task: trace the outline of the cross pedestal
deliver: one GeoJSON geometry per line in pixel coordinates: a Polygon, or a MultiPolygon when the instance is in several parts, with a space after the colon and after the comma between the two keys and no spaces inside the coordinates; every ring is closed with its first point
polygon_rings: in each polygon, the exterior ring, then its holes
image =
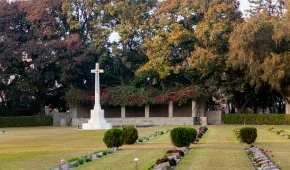
{"type": "Polygon", "coordinates": [[[91,73],[95,73],[95,103],[94,108],[95,109],[91,110],[91,116],[88,122],[89,123],[83,123],[82,125],[82,129],[87,130],[93,130],[104,129],[108,129],[112,128],[112,124],[111,123],[107,123],[104,117],[104,110],[101,109],[100,100],[100,88],[99,77],[99,73],[103,73],[104,71],[99,69],[99,65],[100,64],[96,63],[96,68],[95,70],[91,70],[91,73]]]}

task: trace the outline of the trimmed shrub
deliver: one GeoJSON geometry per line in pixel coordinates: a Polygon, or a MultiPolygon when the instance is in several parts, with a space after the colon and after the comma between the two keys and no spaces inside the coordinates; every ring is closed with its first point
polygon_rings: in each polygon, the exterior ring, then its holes
{"type": "Polygon", "coordinates": [[[143,140],[142,138],[138,138],[138,142],[140,143],[144,141],[143,140]]]}
{"type": "Polygon", "coordinates": [[[189,128],[182,127],[178,127],[171,130],[170,134],[171,138],[171,141],[174,146],[180,147],[189,146],[192,141],[192,138],[189,130],[187,129],[189,128]]]}
{"type": "Polygon", "coordinates": [[[277,130],[276,133],[279,134],[285,131],[281,129],[279,130],[277,130]]]}
{"type": "Polygon", "coordinates": [[[75,161],[78,161],[79,166],[80,165],[84,163],[84,158],[80,157],[74,157],[76,158],[72,158],[68,159],[68,162],[72,162],[71,163],[75,161]]]}
{"type": "Polygon", "coordinates": [[[0,127],[27,127],[44,126],[52,126],[53,124],[53,118],[50,116],[18,116],[16,117],[0,117],[0,127]]]}
{"type": "Polygon", "coordinates": [[[225,124],[244,124],[244,122],[249,125],[264,125],[262,124],[269,125],[290,125],[290,114],[225,114],[221,116],[224,123],[225,124]]]}
{"type": "Polygon", "coordinates": [[[253,127],[243,127],[245,128],[241,128],[240,131],[240,137],[242,141],[248,144],[252,144],[254,141],[255,143],[255,141],[257,137],[257,129],[253,127]]]}
{"type": "Polygon", "coordinates": [[[235,128],[234,130],[234,134],[235,133],[238,140],[240,141],[240,129],[239,128],[235,128]]]}
{"type": "Polygon", "coordinates": [[[119,148],[118,147],[123,145],[123,140],[124,132],[122,130],[115,128],[113,128],[105,132],[103,140],[107,147],[110,148],[115,147],[119,148]]]}
{"type": "Polygon", "coordinates": [[[87,156],[85,157],[86,161],[87,162],[91,162],[92,161],[91,156],[87,156]]]}
{"type": "Polygon", "coordinates": [[[269,131],[271,131],[276,128],[273,126],[271,126],[266,129],[269,131]]]}
{"type": "Polygon", "coordinates": [[[127,144],[134,144],[138,138],[138,132],[136,128],[132,126],[125,126],[124,128],[123,126],[124,138],[124,143],[127,144]]]}
{"type": "Polygon", "coordinates": [[[197,135],[197,131],[193,128],[187,128],[190,134],[191,140],[191,142],[192,144],[195,140],[197,135]]]}

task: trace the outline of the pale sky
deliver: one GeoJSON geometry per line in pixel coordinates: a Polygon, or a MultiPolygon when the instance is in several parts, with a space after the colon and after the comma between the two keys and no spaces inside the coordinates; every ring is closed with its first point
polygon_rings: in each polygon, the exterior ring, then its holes
{"type": "Polygon", "coordinates": [[[249,8],[249,4],[248,0],[240,0],[240,9],[244,14],[245,16],[244,10],[250,9],[249,8]]]}

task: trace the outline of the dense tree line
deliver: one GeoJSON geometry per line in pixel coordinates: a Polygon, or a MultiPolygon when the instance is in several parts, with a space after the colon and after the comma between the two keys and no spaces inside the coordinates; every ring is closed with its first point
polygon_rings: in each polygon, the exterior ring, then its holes
{"type": "Polygon", "coordinates": [[[210,101],[214,98],[224,100],[242,112],[247,106],[255,110],[259,108],[272,108],[272,112],[283,112],[284,102],[290,94],[289,23],[290,19],[288,10],[290,6],[283,0],[249,0],[253,7],[249,10],[250,17],[245,19],[239,9],[239,1],[235,0],[119,0],[42,0],[12,1],[0,0],[0,116],[7,115],[17,115],[22,108],[29,107],[31,113],[44,113],[44,105],[51,104],[66,111],[64,95],[68,89],[81,89],[86,90],[93,87],[94,79],[90,72],[96,62],[100,63],[105,72],[101,77],[102,87],[113,87],[118,86],[129,89],[133,86],[141,89],[145,87],[153,87],[162,90],[192,86],[196,89],[195,93],[196,99],[202,98],[210,101]],[[113,42],[110,38],[113,34],[118,35],[113,42]]]}

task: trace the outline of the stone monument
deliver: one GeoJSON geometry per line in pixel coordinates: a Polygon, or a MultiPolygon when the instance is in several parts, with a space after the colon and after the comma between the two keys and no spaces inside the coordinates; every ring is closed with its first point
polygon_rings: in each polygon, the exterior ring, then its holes
{"type": "Polygon", "coordinates": [[[88,123],[83,123],[82,125],[82,129],[87,130],[107,129],[113,128],[111,123],[107,123],[104,117],[104,110],[101,109],[100,100],[100,88],[99,77],[99,73],[103,73],[104,71],[100,69],[99,70],[99,65],[97,62],[95,70],[91,70],[91,73],[95,73],[95,101],[94,108],[95,109],[91,110],[91,115],[89,120],[88,123]]]}

